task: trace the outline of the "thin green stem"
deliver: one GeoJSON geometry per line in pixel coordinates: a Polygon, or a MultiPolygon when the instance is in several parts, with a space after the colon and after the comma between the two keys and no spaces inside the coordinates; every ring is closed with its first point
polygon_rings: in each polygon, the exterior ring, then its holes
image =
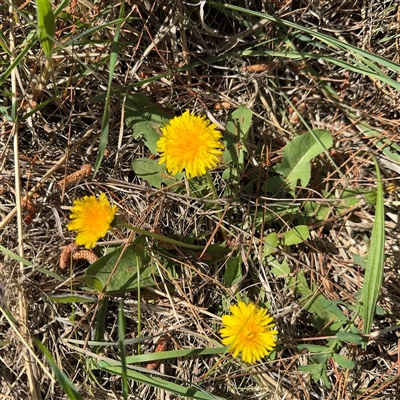
{"type": "Polygon", "coordinates": [[[181,247],[188,248],[194,250],[203,250],[204,246],[197,245],[185,243],[168,237],[139,228],[133,226],[125,223],[119,222],[118,221],[118,226],[120,227],[124,227],[133,231],[140,234],[168,243],[181,247]]]}
{"type": "Polygon", "coordinates": [[[218,195],[213,181],[211,176],[209,172],[207,171],[205,175],[210,188],[213,194],[213,199],[216,200],[218,199],[218,195]]]}
{"type": "MultiPolygon", "coordinates": [[[[208,170],[205,175],[208,183],[213,195],[213,199],[216,200],[218,200],[218,194],[215,187],[214,183],[210,174],[208,170]]],[[[225,241],[227,240],[227,232],[223,226],[221,225],[222,223],[223,217],[223,213],[222,211],[218,211],[217,214],[220,220],[220,225],[221,233],[225,241]]]]}

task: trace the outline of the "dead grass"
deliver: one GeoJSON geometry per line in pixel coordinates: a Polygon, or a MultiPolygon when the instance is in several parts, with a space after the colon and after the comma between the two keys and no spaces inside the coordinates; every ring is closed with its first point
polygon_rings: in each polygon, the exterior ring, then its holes
{"type": "MultiPolygon", "coordinates": [[[[132,172],[131,161],[147,154],[143,142],[134,139],[125,126],[120,93],[140,91],[175,116],[188,109],[203,113],[224,126],[230,112],[243,103],[255,112],[250,138],[252,154],[248,155],[240,187],[229,210],[231,250],[241,253],[244,276],[236,288],[253,300],[262,293],[278,323],[280,345],[275,359],[250,368],[235,360],[217,364],[217,374],[208,374],[220,360],[214,356],[163,361],[157,370],[175,379],[194,383],[213,394],[229,399],[398,399],[398,335],[395,326],[400,318],[398,212],[399,153],[391,158],[383,151],[391,143],[399,143],[399,92],[385,84],[323,61],[298,61],[283,57],[241,57],[240,52],[260,44],[262,49],[285,51],[285,30],[273,23],[201,3],[128,1],[121,34],[119,60],[114,76],[109,138],[106,154],[97,177],[87,176],[62,191],[56,183],[85,164],[96,164],[104,101],[95,100],[106,92],[108,77],[108,57],[115,26],[100,26],[118,18],[119,4],[104,0],[92,3],[80,0],[68,4],[70,19],[58,20],[56,39],[62,46],[53,57],[53,74],[40,92],[37,84],[43,76],[43,57],[38,43],[19,61],[16,74],[19,124],[14,126],[3,116],[0,139],[1,245],[18,254],[15,172],[12,129],[18,128],[21,195],[31,197],[35,211],[32,223],[23,227],[23,256],[33,264],[20,269],[17,261],[1,253],[0,262],[1,299],[17,321],[8,321],[4,313],[0,317],[0,399],[34,399],[28,377],[34,377],[38,399],[65,398],[44,357],[30,341],[23,343],[17,334],[25,324],[29,334],[42,342],[85,399],[121,399],[121,379],[93,368],[89,358],[94,349],[88,346],[82,351],[66,339],[90,341],[99,304],[57,303],[48,297],[79,291],[75,285],[88,265],[78,264],[70,274],[59,271],[59,255],[74,238],[66,229],[70,207],[76,197],[106,191],[132,224],[172,236],[209,238],[219,219],[205,209],[206,200],[152,189],[132,172]],[[377,155],[386,183],[395,183],[395,190],[387,193],[386,246],[387,260],[380,305],[387,313],[376,317],[373,326],[374,338],[365,352],[358,346],[346,344],[340,352],[357,363],[353,371],[340,370],[333,362],[328,367],[331,390],[296,369],[309,361],[295,346],[303,341],[321,344],[322,340],[285,280],[272,276],[260,253],[260,240],[276,226],[255,223],[256,216],[268,213],[270,201],[263,200],[262,183],[272,174],[271,167],[280,161],[282,147],[306,128],[294,108],[311,127],[328,129],[334,138],[334,149],[330,154],[342,173],[341,177],[324,157],[314,166],[312,183],[299,193],[299,200],[321,197],[322,191],[340,196],[343,188],[375,188],[375,174],[369,155],[377,155]],[[359,129],[362,121],[378,132],[380,141],[359,129]],[[24,361],[29,346],[38,358],[30,358],[33,370],[30,374],[24,361]],[[335,89],[341,101],[335,101],[321,81],[335,89]],[[101,29],[80,38],[80,34],[96,26],[101,29]],[[61,282],[50,273],[60,274],[66,279],[61,282]],[[22,316],[20,292],[27,317],[22,316]],[[244,221],[250,222],[246,232],[242,228],[244,221]],[[184,69],[197,61],[196,67],[184,69]],[[148,78],[164,75],[153,81],[148,78]]],[[[142,353],[153,352],[162,333],[169,332],[168,349],[215,346],[219,343],[218,321],[224,306],[222,299],[234,299],[234,290],[222,284],[227,256],[216,263],[202,262],[194,252],[179,249],[170,261],[176,268],[173,276],[159,264],[160,286],[141,292],[139,317],[137,294],[127,292],[123,297],[128,339],[135,338],[140,320],[142,337],[149,338],[140,344],[142,353]]],[[[326,221],[313,223],[310,241],[280,250],[280,257],[287,260],[293,274],[303,269],[309,282],[329,299],[353,303],[362,285],[363,271],[353,263],[353,254],[366,257],[375,208],[363,204],[338,218],[334,211],[326,221]]],[[[400,8],[394,0],[364,2],[355,0],[262,2],[246,0],[246,8],[271,13],[398,62],[400,8]]],[[[14,35],[17,49],[35,28],[29,16],[35,14],[34,2],[21,3],[14,23],[9,21],[6,7],[0,6],[2,41],[0,72],[4,74],[9,64],[8,45],[14,35]]],[[[109,297],[104,341],[118,342],[117,309],[121,297],[109,297]]],[[[130,381],[132,399],[160,399],[177,398],[157,389],[130,381]]],[[[317,54],[331,51],[300,40],[291,44],[300,51],[317,54]]],[[[119,229],[100,244],[104,247],[125,242],[129,233],[119,229]]],[[[11,106],[11,76],[3,82],[0,106],[11,106]]],[[[220,170],[213,176],[220,194],[225,189],[220,170]]],[[[117,347],[102,348],[100,354],[117,358],[117,347]]],[[[127,345],[127,355],[137,354],[137,342],[127,345]]]]}

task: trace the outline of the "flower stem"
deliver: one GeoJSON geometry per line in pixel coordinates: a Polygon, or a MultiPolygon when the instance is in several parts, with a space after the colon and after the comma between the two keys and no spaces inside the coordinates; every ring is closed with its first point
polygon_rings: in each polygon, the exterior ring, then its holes
{"type": "Polygon", "coordinates": [[[218,196],[214,183],[210,174],[207,170],[205,176],[206,176],[209,187],[210,187],[213,194],[213,199],[216,200],[218,199],[218,196]]]}
{"type": "Polygon", "coordinates": [[[151,232],[122,222],[118,222],[118,226],[120,227],[124,227],[131,230],[135,232],[167,243],[181,247],[187,248],[195,250],[204,250],[204,246],[197,245],[185,243],[168,237],[163,235],[151,232]]]}
{"type": "MultiPolygon", "coordinates": [[[[208,170],[205,175],[209,186],[211,189],[213,196],[213,198],[214,200],[218,200],[218,196],[214,183],[210,174],[208,170]]],[[[228,239],[226,230],[222,225],[223,215],[222,211],[218,211],[217,214],[220,220],[220,228],[222,236],[225,241],[228,239]]]]}

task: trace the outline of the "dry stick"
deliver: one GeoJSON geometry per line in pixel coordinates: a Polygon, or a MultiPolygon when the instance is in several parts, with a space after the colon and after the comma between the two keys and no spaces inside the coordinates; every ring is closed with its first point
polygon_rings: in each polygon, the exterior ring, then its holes
{"type": "MultiPolygon", "coordinates": [[[[60,159],[41,179],[32,189],[26,196],[27,199],[31,198],[36,191],[40,188],[49,177],[53,175],[55,171],[56,171],[62,166],[66,159],[69,153],[71,153],[78,149],[83,143],[89,135],[93,132],[94,128],[99,122],[95,122],[87,128],[85,133],[81,140],[71,147],[71,149],[63,156],[60,159]]],[[[17,205],[0,223],[0,229],[4,228],[10,221],[14,217],[17,212],[17,205]]]]}
{"type": "MultiPolygon", "coordinates": [[[[22,215],[21,196],[19,164],[19,152],[18,129],[18,124],[16,116],[17,110],[17,88],[16,67],[12,70],[11,77],[12,97],[13,123],[11,135],[13,137],[14,157],[15,186],[16,196],[16,203],[18,234],[18,251],[20,256],[24,258],[23,235],[22,215]]],[[[38,387],[38,383],[34,376],[33,361],[30,354],[33,347],[32,340],[27,327],[28,318],[27,313],[27,306],[25,297],[22,288],[22,280],[24,276],[25,265],[20,261],[20,272],[18,289],[19,307],[19,311],[21,323],[21,333],[22,337],[26,338],[25,346],[29,351],[24,353],[24,358],[30,393],[33,400],[42,400],[41,392],[38,387]]],[[[14,8],[11,1],[9,8],[10,24],[10,62],[12,63],[15,59],[15,44],[14,21],[14,8]]]]}

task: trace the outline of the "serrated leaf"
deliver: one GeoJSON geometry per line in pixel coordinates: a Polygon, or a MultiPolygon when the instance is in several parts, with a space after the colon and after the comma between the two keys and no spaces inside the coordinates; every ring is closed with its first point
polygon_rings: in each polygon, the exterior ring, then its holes
{"type": "Polygon", "coordinates": [[[53,49],[54,42],[55,28],[55,19],[51,4],[49,0],[36,0],[37,10],[37,21],[38,37],[42,46],[43,50],[47,57],[51,57],[53,49]]]}
{"type": "Polygon", "coordinates": [[[334,353],[333,356],[333,358],[337,363],[340,367],[347,369],[352,369],[355,367],[355,363],[354,362],[339,354],[334,353]]]}
{"type": "Polygon", "coordinates": [[[122,247],[104,256],[91,265],[86,271],[85,278],[89,277],[94,278],[101,282],[103,292],[107,282],[106,293],[119,294],[137,290],[138,286],[142,287],[151,286],[155,284],[153,276],[156,270],[155,266],[150,264],[148,258],[143,258],[137,250],[135,244],[128,247],[122,247]],[[137,274],[139,268],[139,276],[137,274]]]}
{"type": "Polygon", "coordinates": [[[310,161],[325,150],[329,149],[333,143],[331,135],[327,130],[320,129],[316,129],[311,132],[308,132],[294,139],[286,145],[283,151],[283,161],[274,168],[275,171],[285,177],[292,194],[299,180],[302,187],[306,187],[310,181],[311,171],[310,161]]]}
{"type": "Polygon", "coordinates": [[[132,162],[132,168],[136,175],[142,179],[148,181],[150,185],[160,189],[164,185],[169,186],[178,183],[184,177],[184,173],[177,174],[173,177],[169,174],[167,172],[164,164],[160,165],[157,161],[147,158],[142,158],[136,159],[132,162]]]}
{"type": "Polygon", "coordinates": [[[155,154],[157,146],[156,144],[160,137],[158,129],[171,119],[171,116],[166,112],[159,108],[151,102],[147,96],[139,93],[128,94],[126,98],[124,111],[125,113],[125,121],[128,127],[132,130],[134,138],[142,137],[147,147],[148,147],[152,154],[155,154]]]}
{"type": "Polygon", "coordinates": [[[241,267],[242,261],[240,256],[236,256],[234,257],[230,257],[227,262],[226,264],[226,268],[224,276],[224,279],[225,285],[229,288],[233,286],[237,283],[242,279],[242,269],[241,267]]]}
{"type": "Polygon", "coordinates": [[[292,245],[301,243],[308,239],[309,235],[309,230],[307,226],[303,225],[300,225],[288,231],[283,234],[283,244],[286,246],[290,246],[292,245]]]}

